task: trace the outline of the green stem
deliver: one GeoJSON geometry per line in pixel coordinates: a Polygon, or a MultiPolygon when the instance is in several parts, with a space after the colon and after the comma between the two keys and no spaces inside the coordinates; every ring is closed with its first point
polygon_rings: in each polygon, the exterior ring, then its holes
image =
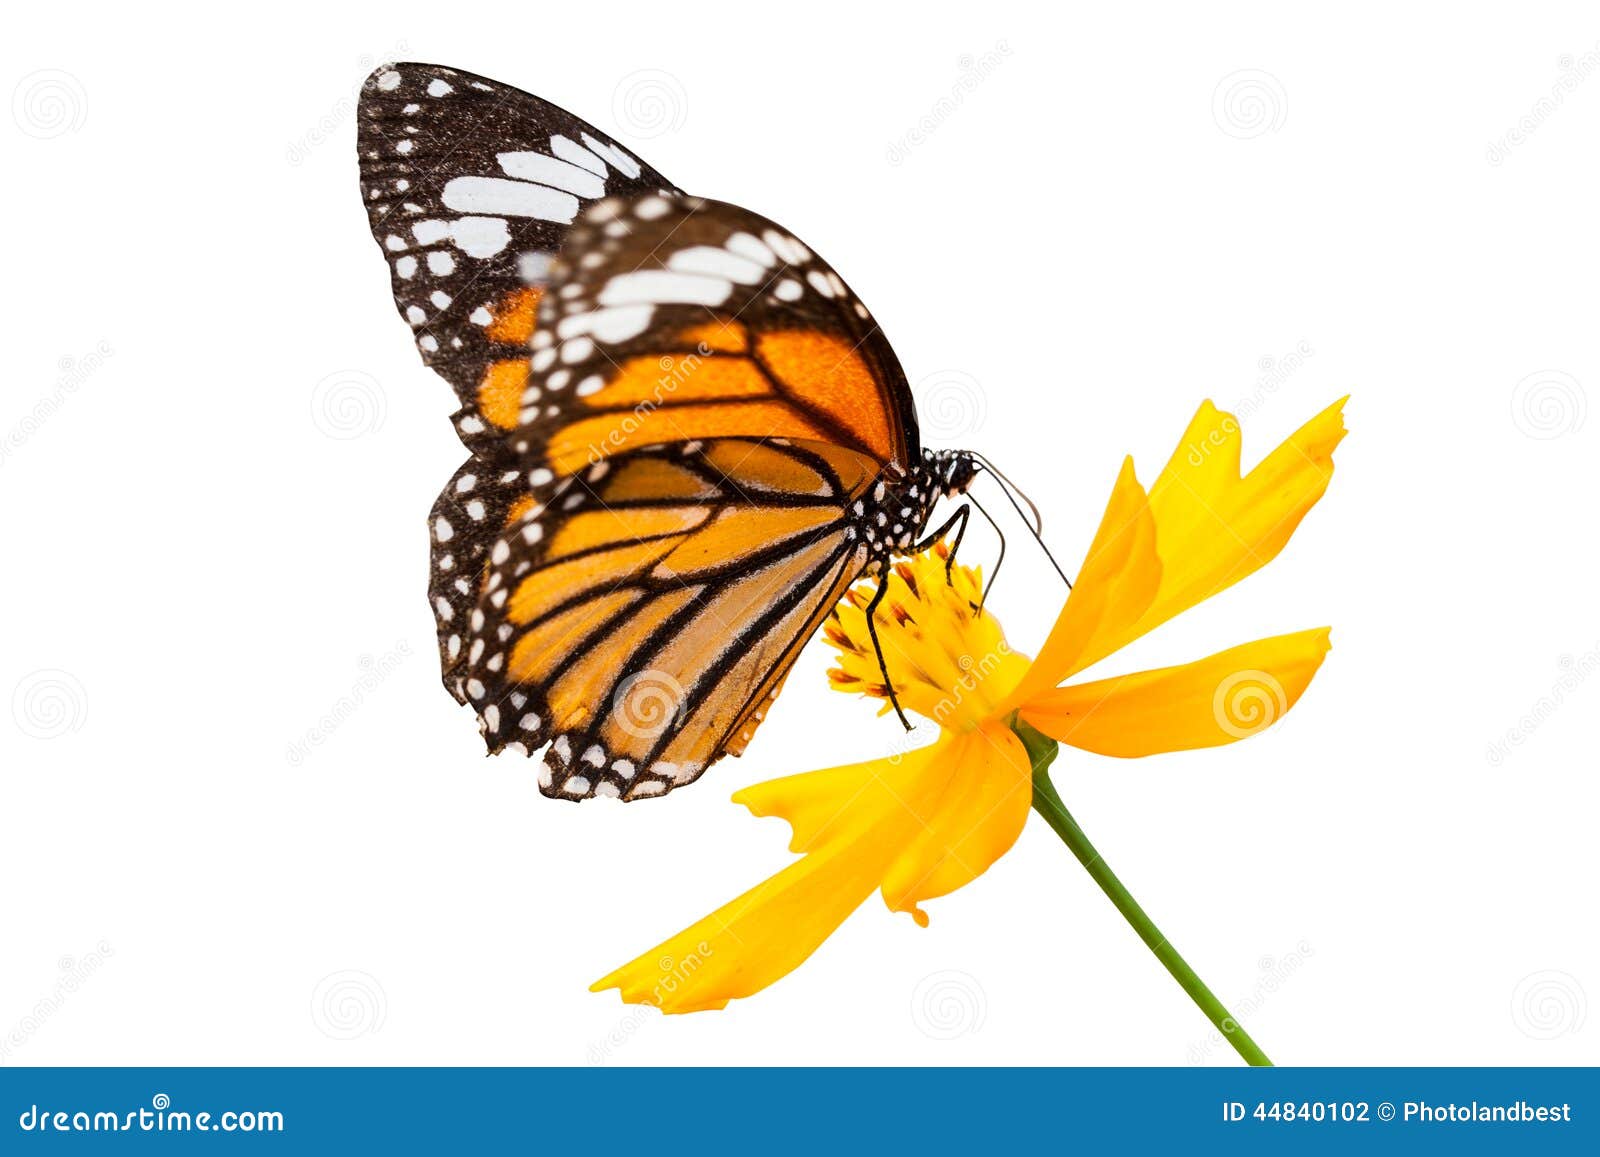
{"type": "Polygon", "coordinates": [[[1018,718],[1012,725],[1028,751],[1033,770],[1033,807],[1041,814],[1148,947],[1221,1034],[1250,1066],[1271,1066],[1272,1062],[1169,942],[1112,871],[1065,806],[1048,775],[1048,768],[1060,750],[1057,744],[1018,718]]]}

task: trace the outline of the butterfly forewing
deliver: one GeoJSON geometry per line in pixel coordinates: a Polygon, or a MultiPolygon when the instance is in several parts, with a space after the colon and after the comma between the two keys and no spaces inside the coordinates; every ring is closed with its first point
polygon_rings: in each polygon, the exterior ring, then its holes
{"type": "Polygon", "coordinates": [[[527,372],[527,347],[550,262],[585,205],[608,195],[672,188],[665,178],[585,122],[537,97],[463,71],[425,64],[393,64],[378,68],[364,84],[357,114],[362,194],[375,238],[389,261],[395,303],[410,326],[423,359],[451,383],[462,406],[455,424],[469,447],[499,446],[499,434],[513,427],[527,372]]]}
{"type": "Polygon", "coordinates": [[[736,206],[681,196],[648,196],[600,201],[578,220],[556,265],[533,342],[532,370],[513,442],[537,483],[573,474],[593,462],[631,447],[711,437],[788,437],[830,442],[902,469],[919,456],[911,395],[898,361],[868,312],[833,269],[784,228],[736,206]]]}

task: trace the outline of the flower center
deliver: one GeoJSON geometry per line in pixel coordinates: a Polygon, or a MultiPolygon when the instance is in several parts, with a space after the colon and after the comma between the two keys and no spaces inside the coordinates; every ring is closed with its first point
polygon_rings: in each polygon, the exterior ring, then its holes
{"type": "Polygon", "coordinates": [[[942,542],[927,552],[895,563],[887,578],[887,589],[873,616],[883,659],[882,668],[867,625],[866,611],[876,591],[871,581],[850,590],[831,614],[824,635],[839,652],[838,666],[828,672],[834,689],[882,699],[887,712],[889,694],[882,671],[885,666],[899,705],[953,731],[971,730],[990,717],[1026,671],[1030,661],[1007,644],[1001,627],[989,611],[976,611],[982,596],[980,571],[957,564],[946,570],[949,551],[942,542]]]}

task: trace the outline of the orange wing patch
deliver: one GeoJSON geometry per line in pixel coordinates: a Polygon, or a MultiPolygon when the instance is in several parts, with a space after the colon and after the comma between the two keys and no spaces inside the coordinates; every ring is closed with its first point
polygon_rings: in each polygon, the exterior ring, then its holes
{"type": "Polygon", "coordinates": [[[526,345],[530,340],[536,326],[541,290],[537,288],[523,288],[508,294],[491,312],[491,321],[484,331],[492,341],[512,345],[526,345]]]}
{"type": "Polygon", "coordinates": [[[770,396],[772,390],[755,365],[743,358],[716,357],[688,354],[629,358],[623,365],[619,373],[609,384],[586,400],[589,407],[604,409],[648,403],[657,405],[690,401],[770,396]]]}
{"type": "Polygon", "coordinates": [[[674,506],[670,507],[624,507],[585,511],[575,515],[560,529],[551,542],[548,557],[555,559],[594,548],[688,532],[701,525],[710,516],[711,510],[703,506],[674,506]]]}
{"type": "Polygon", "coordinates": [[[821,474],[803,461],[776,448],[755,443],[727,441],[710,444],[704,452],[705,460],[728,476],[737,479],[741,490],[803,496],[828,496],[832,489],[821,474]]]}
{"type": "Polygon", "coordinates": [[[501,430],[512,430],[517,426],[522,396],[526,387],[530,364],[526,358],[498,360],[488,365],[478,391],[478,407],[484,418],[501,430]]]}
{"type": "MultiPolygon", "coordinates": [[[[588,653],[579,657],[566,669],[560,672],[548,693],[552,727],[563,730],[579,725],[590,712],[608,705],[605,697],[636,650],[644,645],[654,631],[701,593],[700,587],[686,587],[660,596],[623,617],[619,616],[588,653]]],[[[639,705],[619,705],[629,714],[628,725],[648,733],[652,716],[634,709],[639,705]]],[[[663,712],[655,722],[658,727],[670,722],[670,712],[663,712]]]]}
{"type": "Polygon", "coordinates": [[[507,608],[507,619],[514,624],[523,625],[538,619],[560,605],[602,586],[616,588],[654,564],[672,549],[679,540],[668,539],[656,542],[625,545],[548,565],[532,572],[517,585],[507,608]]]}
{"type": "Polygon", "coordinates": [[[842,339],[819,331],[797,330],[762,334],[757,341],[757,356],[792,396],[833,417],[843,428],[857,435],[885,462],[895,457],[898,448],[888,420],[889,408],[879,383],[856,350],[842,339]]]}
{"type": "Polygon", "coordinates": [[[750,552],[752,544],[772,545],[838,521],[838,509],[821,505],[791,509],[751,507],[729,507],[708,526],[689,537],[661,560],[656,573],[662,577],[685,575],[735,563],[750,552]]]}
{"type": "Polygon", "coordinates": [[[540,682],[552,675],[557,667],[567,662],[571,647],[599,624],[639,600],[644,593],[636,589],[615,591],[577,605],[543,622],[521,637],[514,646],[509,663],[510,676],[518,681],[540,682]]]}
{"type": "Polygon", "coordinates": [[[627,461],[611,475],[603,491],[604,499],[609,505],[643,500],[666,499],[697,500],[707,498],[717,494],[716,487],[694,471],[661,458],[645,457],[627,461]]]}
{"type": "Polygon", "coordinates": [[[667,405],[582,419],[553,434],[546,450],[549,467],[560,476],[573,474],[600,458],[651,445],[723,437],[760,437],[777,436],[815,440],[825,440],[829,435],[794,408],[777,400],[683,406],[667,405]]]}
{"type": "Polygon", "coordinates": [[[904,451],[891,424],[883,388],[857,350],[842,338],[814,330],[777,331],[758,336],[752,356],[745,326],[712,321],[685,329],[677,336],[713,352],[630,357],[604,385],[583,398],[587,410],[604,412],[578,418],[552,434],[545,449],[550,468],[559,475],[570,475],[599,459],[648,445],[723,438],[792,438],[854,442],[885,463],[904,451]]]}
{"type": "Polygon", "coordinates": [[[713,351],[728,353],[749,353],[747,333],[742,325],[713,321],[684,329],[680,335],[680,340],[690,345],[701,346],[713,351]]]}

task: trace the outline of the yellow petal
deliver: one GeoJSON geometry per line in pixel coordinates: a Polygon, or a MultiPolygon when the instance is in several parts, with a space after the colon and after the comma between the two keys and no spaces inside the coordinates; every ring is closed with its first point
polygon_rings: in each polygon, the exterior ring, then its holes
{"type": "Polygon", "coordinates": [[[1343,437],[1342,398],[1302,427],[1242,479],[1240,475],[1240,429],[1236,418],[1203,402],[1165,469],[1145,496],[1126,460],[1078,579],[1034,666],[1002,705],[1012,710],[1039,692],[1071,677],[1190,607],[1246,577],[1275,557],[1331,480],[1333,451],[1343,437]]]}
{"type": "Polygon", "coordinates": [[[917,902],[947,894],[972,881],[1012,847],[1025,825],[1032,799],[1031,767],[1027,753],[1017,736],[1003,724],[992,723],[939,744],[929,779],[942,779],[942,764],[949,767],[946,789],[937,797],[933,810],[918,817],[925,826],[889,868],[882,885],[884,900],[893,910],[910,912],[920,925],[928,923],[917,902]]]}
{"type": "Polygon", "coordinates": [[[1131,457],[1125,459],[1074,587],[1031,668],[1001,707],[1007,712],[1037,693],[1066,679],[1115,648],[1128,625],[1138,620],[1156,596],[1163,572],[1156,550],[1156,529],[1143,487],[1137,482],[1131,457]]]}
{"type": "Polygon", "coordinates": [[[1320,499],[1332,478],[1332,453],[1345,434],[1342,398],[1305,424],[1241,479],[1239,471],[1241,438],[1237,419],[1206,402],[1200,407],[1182,442],[1150,490],[1149,506],[1157,528],[1157,549],[1164,569],[1158,594],[1138,622],[1130,626],[1116,646],[1121,646],[1259,569],[1278,554],[1309,509],[1320,499]]]}
{"type": "Polygon", "coordinates": [[[873,859],[870,848],[859,849],[868,855],[852,855],[850,848],[840,847],[805,857],[677,935],[665,941],[592,985],[591,992],[617,987],[625,1003],[652,1004],[669,1014],[723,1008],[729,1000],[755,994],[799,966],[876,888],[890,849],[873,859]]]}
{"type": "Polygon", "coordinates": [[[1329,648],[1329,629],[1321,628],[1251,642],[1191,663],[1046,691],[1033,698],[1021,711],[1026,722],[1062,743],[1099,754],[1129,757],[1227,744],[1262,731],[1288,712],[1306,689],[1329,648]]]}
{"type": "Polygon", "coordinates": [[[625,1002],[657,1005],[667,1014],[721,1008],[729,1001],[758,992],[801,964],[881,884],[890,865],[925,827],[921,814],[932,812],[955,764],[937,759],[939,744],[899,757],[792,776],[747,788],[734,797],[758,815],[779,815],[794,825],[793,850],[807,852],[804,858],[592,985],[593,992],[618,987],[625,1002]]]}

